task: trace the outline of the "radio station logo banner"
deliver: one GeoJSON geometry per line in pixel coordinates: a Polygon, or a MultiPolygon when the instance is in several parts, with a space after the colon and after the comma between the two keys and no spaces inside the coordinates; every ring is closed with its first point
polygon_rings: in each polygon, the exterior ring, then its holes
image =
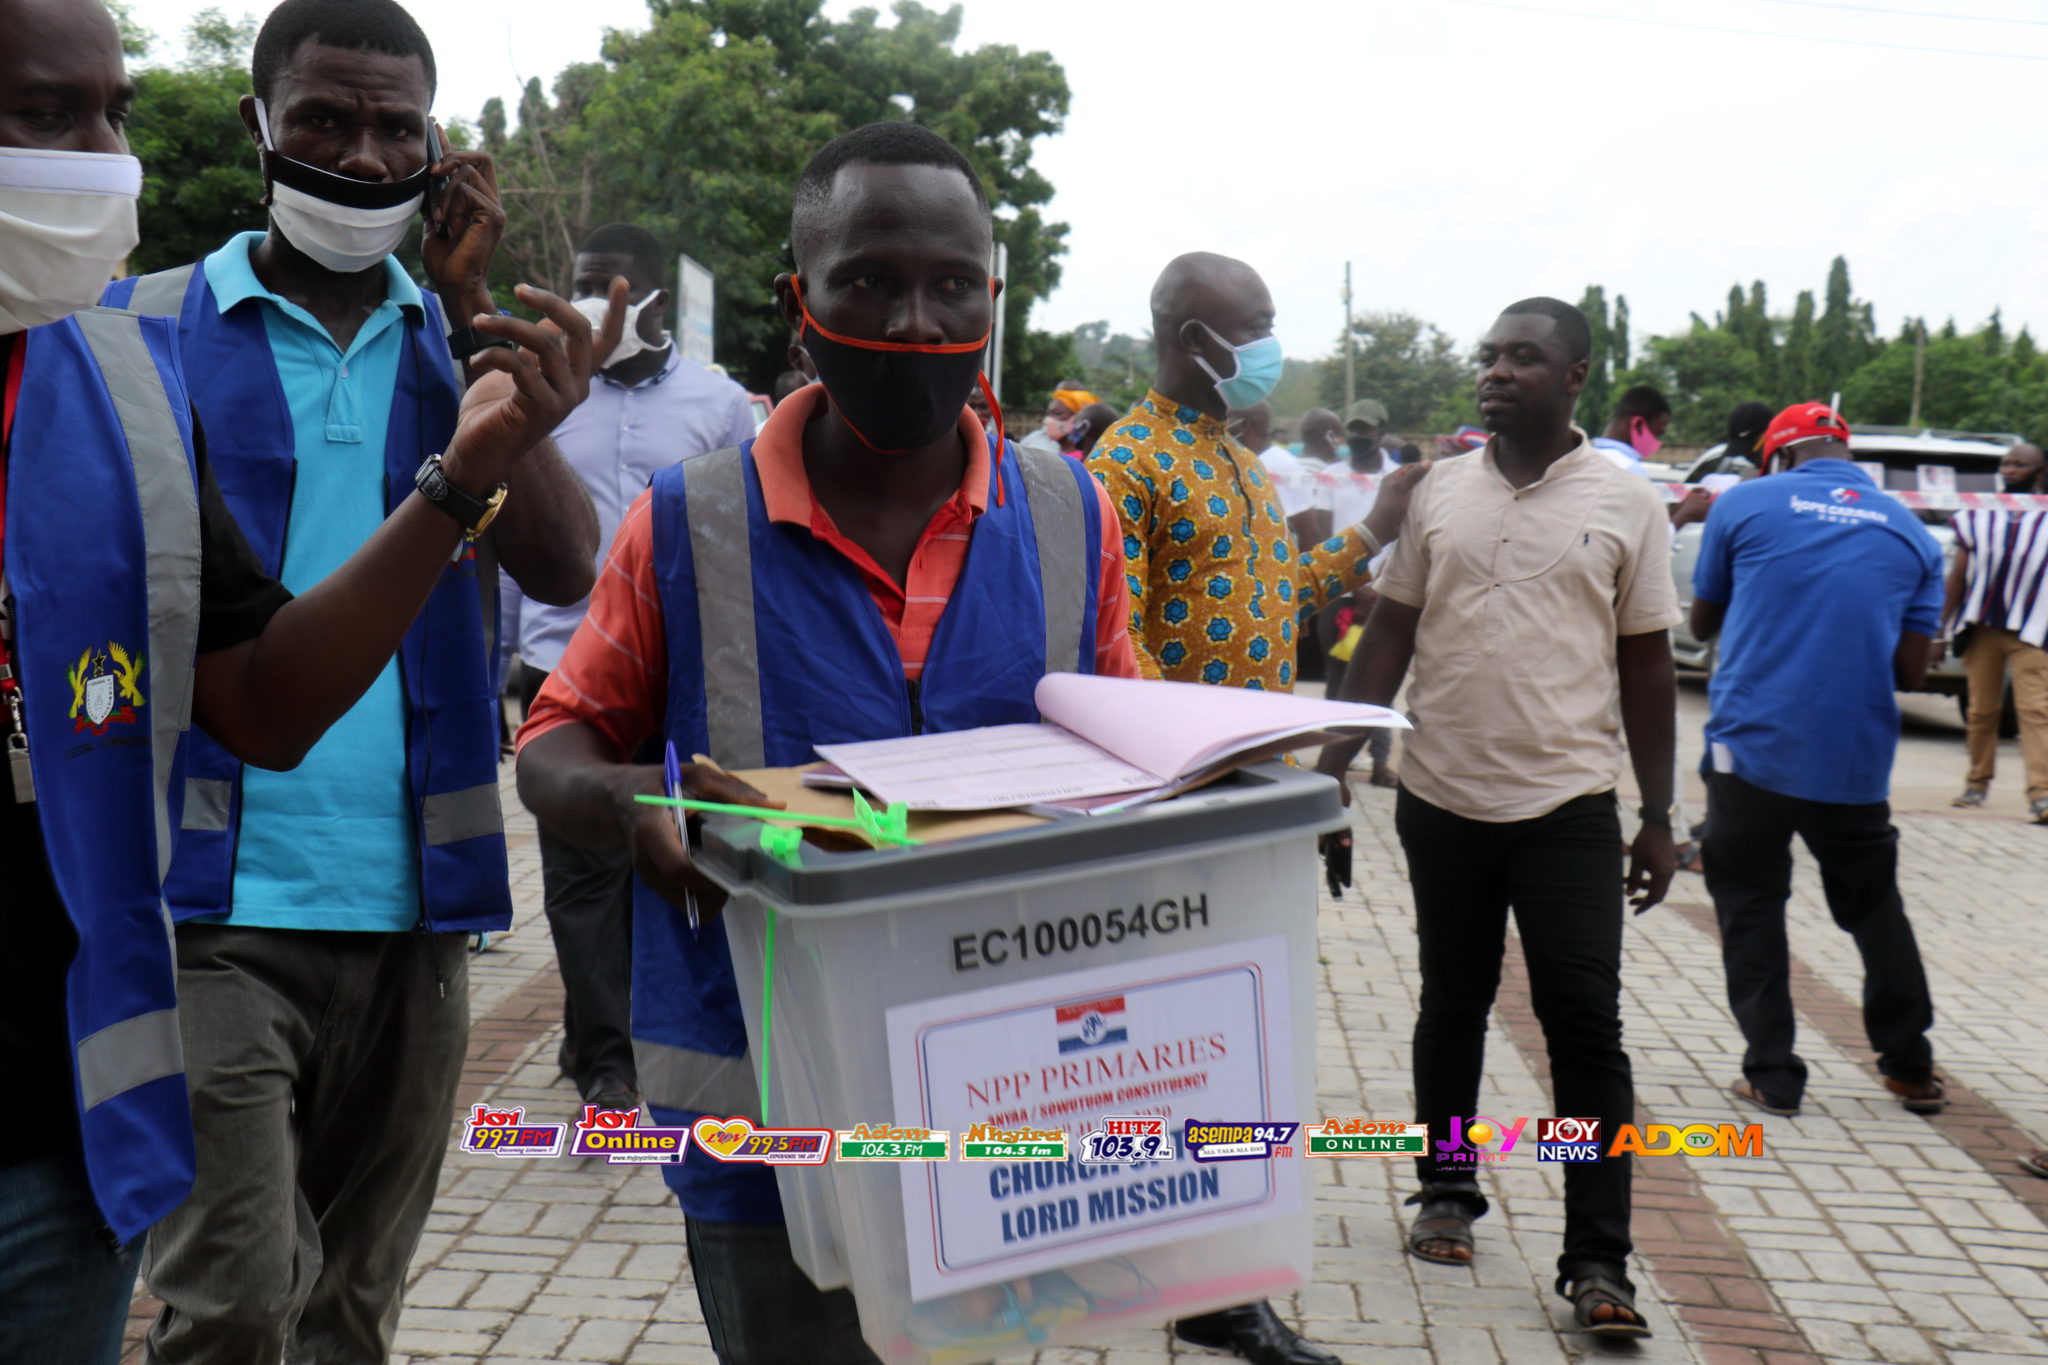
{"type": "Polygon", "coordinates": [[[1124,1164],[1174,1160],[1175,1148],[1162,1116],[1118,1116],[1102,1119],[1103,1126],[1087,1133],[1081,1141],[1079,1161],[1092,1164],[1124,1164]]]}
{"type": "Polygon", "coordinates": [[[1537,1120],[1537,1161],[1542,1162],[1597,1161],[1603,1155],[1600,1143],[1601,1120],[1595,1119],[1552,1117],[1537,1120]]]}
{"type": "Polygon", "coordinates": [[[1182,1140],[1187,1152],[1198,1162],[1262,1160],[1295,1155],[1292,1143],[1300,1124],[1293,1122],[1254,1121],[1239,1123],[1208,1122],[1190,1119],[1184,1123],[1182,1140]]]}
{"type": "Polygon", "coordinates": [[[835,1136],[831,1129],[757,1127],[743,1116],[723,1119],[701,1118],[694,1125],[691,1133],[698,1146],[719,1162],[776,1166],[791,1165],[822,1165],[828,1160],[835,1136]]]}
{"type": "Polygon", "coordinates": [[[513,1158],[552,1157],[561,1155],[568,1124],[530,1124],[525,1121],[523,1106],[494,1111],[479,1103],[466,1121],[461,1149],[468,1152],[513,1158]]]}
{"type": "Polygon", "coordinates": [[[1004,1161],[1027,1160],[1064,1161],[1068,1154],[1068,1133],[1063,1129],[1013,1128],[1003,1129],[991,1124],[975,1123],[963,1135],[961,1157],[962,1161],[1004,1161]]]}
{"type": "Polygon", "coordinates": [[[1419,1157],[1427,1154],[1429,1130],[1426,1125],[1396,1121],[1380,1121],[1354,1117],[1329,1119],[1320,1124],[1310,1124],[1305,1131],[1308,1157],[1419,1157]]]}
{"type": "Polygon", "coordinates": [[[887,1124],[871,1125],[863,1123],[837,1133],[836,1160],[844,1161],[923,1162],[949,1160],[951,1134],[945,1131],[903,1127],[887,1124]]]}
{"type": "Polygon", "coordinates": [[[680,1164],[685,1158],[691,1134],[687,1127],[640,1127],[640,1110],[603,1110],[588,1104],[575,1123],[575,1137],[568,1154],[581,1157],[603,1157],[608,1164],[680,1164]]]}

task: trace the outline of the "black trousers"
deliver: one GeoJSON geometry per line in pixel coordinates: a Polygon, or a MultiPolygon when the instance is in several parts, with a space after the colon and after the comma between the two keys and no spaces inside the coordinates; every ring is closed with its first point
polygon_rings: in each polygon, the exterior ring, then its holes
{"type": "MultiPolygon", "coordinates": [[[[541,825],[538,830],[544,888],[544,906],[565,991],[564,1024],[564,1066],[586,1102],[604,1090],[637,1086],[630,1033],[630,1008],[633,878],[630,855],[625,845],[595,849],[569,844],[541,825]]],[[[529,708],[547,674],[527,668],[522,680],[524,706],[529,708]]]]}
{"type": "Polygon", "coordinates": [[[1745,1036],[1744,1075],[1761,1094],[1785,1108],[1802,1100],[1808,1069],[1794,1051],[1795,1015],[1790,992],[1786,912],[1792,878],[1791,840],[1796,832],[1820,865],[1825,897],[1836,924],[1852,935],[1864,962],[1864,1024],[1882,1074],[1907,1082],[1925,1081],[1932,1073],[1932,1048],[1926,1036],[1933,1017],[1929,987],[1897,884],[1898,833],[1891,823],[1888,803],[1853,805],[1809,801],[1768,791],[1731,774],[1708,774],[1708,821],[1703,847],[1705,878],[1719,921],[1730,1008],[1745,1036]]]}
{"type": "MultiPolygon", "coordinates": [[[[1604,1144],[1635,1116],[1632,1072],[1620,1038],[1619,983],[1623,921],[1623,875],[1619,819],[1612,791],[1579,797],[1540,817],[1501,824],[1467,819],[1427,803],[1404,788],[1397,795],[1396,824],[1408,861],[1417,914],[1423,994],[1412,1045],[1418,1121],[1429,1126],[1431,1149],[1416,1165],[1425,1190],[1479,1190],[1474,1166],[1447,1161],[1434,1145],[1449,1136],[1451,1118],[1471,1119],[1477,1110],[1488,1016],[1499,985],[1509,910],[1516,915],[1536,1013],[1547,1039],[1555,1115],[1599,1119],[1604,1144]]],[[[1618,1273],[1630,1252],[1631,1159],[1627,1155],[1565,1165],[1566,1217],[1561,1272],[1597,1265],[1618,1273]]],[[[1533,1160],[1536,1116],[1529,1116],[1515,1159],[1533,1160]]],[[[1519,1115],[1492,1115],[1510,1124],[1519,1115]]]]}

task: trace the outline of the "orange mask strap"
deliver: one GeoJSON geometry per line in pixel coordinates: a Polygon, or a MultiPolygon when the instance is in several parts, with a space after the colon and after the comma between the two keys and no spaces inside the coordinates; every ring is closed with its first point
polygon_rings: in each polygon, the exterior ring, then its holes
{"type": "MultiPolygon", "coordinates": [[[[962,354],[986,348],[993,329],[979,340],[965,343],[928,344],[892,343],[846,337],[824,328],[809,311],[804,299],[800,275],[791,275],[791,283],[799,302],[800,313],[806,325],[828,340],[856,348],[880,351],[946,354],[962,354]]],[[[992,465],[998,507],[1006,505],[1000,466],[1006,439],[1003,413],[985,374],[977,373],[977,382],[988,403],[995,422],[996,435],[992,465]]],[[[990,294],[994,298],[996,281],[990,280],[990,294]]]]}
{"type": "MultiPolygon", "coordinates": [[[[919,344],[886,342],[848,337],[823,328],[809,311],[803,297],[801,276],[791,275],[791,283],[799,301],[800,313],[806,325],[827,339],[846,346],[873,351],[942,354],[962,354],[983,349],[989,342],[993,327],[978,340],[962,343],[919,344]]],[[[990,280],[990,293],[994,296],[995,281],[990,280]]]]}
{"type": "Polygon", "coordinates": [[[1001,461],[1006,440],[1003,413],[985,373],[978,373],[977,382],[989,406],[995,422],[995,441],[993,449],[992,470],[996,487],[996,501],[999,508],[1005,505],[1004,489],[1001,477],[1001,461]]]}

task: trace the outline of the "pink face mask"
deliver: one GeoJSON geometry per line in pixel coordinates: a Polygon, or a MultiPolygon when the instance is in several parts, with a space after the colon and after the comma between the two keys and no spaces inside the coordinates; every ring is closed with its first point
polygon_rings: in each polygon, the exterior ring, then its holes
{"type": "Polygon", "coordinates": [[[1629,444],[1643,459],[1649,459],[1656,454],[1663,444],[1661,440],[1651,429],[1647,421],[1640,417],[1632,418],[1629,437],[1629,444]]]}
{"type": "Polygon", "coordinates": [[[1066,418],[1047,416],[1043,421],[1043,428],[1047,435],[1056,440],[1064,440],[1069,436],[1073,423],[1073,418],[1066,418]]]}

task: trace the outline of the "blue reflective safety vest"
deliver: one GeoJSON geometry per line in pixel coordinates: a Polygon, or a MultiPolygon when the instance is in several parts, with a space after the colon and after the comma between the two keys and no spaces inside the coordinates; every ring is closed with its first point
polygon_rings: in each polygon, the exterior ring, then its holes
{"type": "MultiPolygon", "coordinates": [[[[407,761],[420,859],[425,927],[434,931],[501,931],[511,924],[509,877],[498,785],[499,736],[489,643],[495,629],[495,584],[486,605],[473,546],[449,567],[405,637],[398,656],[407,703],[407,761]]],[[[259,559],[273,575],[280,570],[291,510],[296,461],[293,419],[272,358],[261,307],[252,300],[222,315],[202,267],[191,265],[111,285],[107,302],[178,319],[178,337],[215,480],[259,559]]],[[[182,825],[166,894],[176,920],[227,913],[231,908],[241,799],[241,763],[201,734],[192,740],[182,825]]],[[[415,470],[428,455],[441,452],[452,435],[459,401],[436,300],[426,294],[423,319],[408,324],[386,436],[386,497],[391,511],[412,494],[415,470]]]]}
{"type": "MultiPolygon", "coordinates": [[[[1095,485],[1080,461],[1006,446],[991,472],[990,504],[975,522],[965,565],[938,625],[918,684],[908,682],[895,641],[856,568],[807,529],[769,521],[749,443],[662,470],[651,483],[653,550],[668,652],[665,734],[680,754],[707,753],[729,770],[812,762],[814,745],[1037,721],[1033,688],[1045,672],[1093,669],[1102,526],[1095,485]]],[[[760,1118],[758,1089],[722,920],[693,935],[682,913],[635,881],[632,1023],[639,1086],[662,1124],[688,1124],[704,1116],[760,1118]]],[[[688,1216],[716,1221],[779,1222],[784,1218],[772,1169],[721,1166],[692,1144],[683,1164],[662,1169],[688,1216]]]]}
{"type": "Polygon", "coordinates": [[[21,334],[23,378],[9,456],[4,578],[18,619],[16,658],[42,837],[55,888],[80,944],[65,979],[67,1012],[86,1169],[97,1206],[115,1235],[125,1243],[174,1208],[192,1188],[195,1158],[176,1007],[175,953],[162,891],[180,799],[180,734],[189,721],[200,606],[201,542],[190,411],[173,330],[164,320],[93,308],[21,334]]]}

